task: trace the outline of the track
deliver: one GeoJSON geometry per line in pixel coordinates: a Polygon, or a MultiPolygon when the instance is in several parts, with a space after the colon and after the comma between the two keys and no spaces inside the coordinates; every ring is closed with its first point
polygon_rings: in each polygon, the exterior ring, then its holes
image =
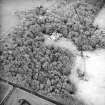
{"type": "MultiPolygon", "coordinates": [[[[18,105],[20,104],[16,104],[17,99],[21,99],[19,98],[27,100],[32,104],[30,105],[63,105],[63,104],[56,101],[52,99],[42,95],[36,92],[34,92],[28,89],[25,89],[25,88],[13,83],[8,81],[1,78],[0,79],[0,90],[2,86],[2,88],[7,87],[8,87],[4,93],[0,95],[1,96],[0,101],[0,105],[15,105],[13,104],[18,105]]],[[[1,89],[0,91],[2,91],[1,89]]]]}

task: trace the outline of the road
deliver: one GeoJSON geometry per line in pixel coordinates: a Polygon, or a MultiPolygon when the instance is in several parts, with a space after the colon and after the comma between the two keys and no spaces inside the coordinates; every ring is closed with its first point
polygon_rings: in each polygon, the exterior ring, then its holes
{"type": "Polygon", "coordinates": [[[30,103],[30,105],[57,105],[55,104],[59,105],[63,105],[62,104],[58,104],[57,102],[50,99],[44,96],[38,95],[38,94],[26,89],[18,87],[18,86],[14,84],[13,86],[13,83],[8,82],[1,79],[0,82],[0,105],[22,105],[20,104],[19,104],[19,100],[22,100],[23,99],[30,103]]]}

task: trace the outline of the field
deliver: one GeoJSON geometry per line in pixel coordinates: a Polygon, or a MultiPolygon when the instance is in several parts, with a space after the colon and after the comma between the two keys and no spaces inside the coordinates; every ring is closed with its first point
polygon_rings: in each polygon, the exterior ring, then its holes
{"type": "MultiPolygon", "coordinates": [[[[1,2],[2,13],[1,11],[1,21],[2,19],[1,25],[0,48],[0,77],[25,88],[29,89],[33,92],[36,92],[61,103],[65,105],[72,105],[76,104],[81,105],[85,104],[75,96],[78,91],[78,86],[75,86],[75,80],[76,80],[75,73],[78,78],[77,79],[84,81],[85,76],[85,61],[83,64],[82,62],[85,57],[86,63],[89,55],[84,56],[85,52],[93,52],[98,49],[105,49],[105,40],[104,29],[100,29],[99,25],[95,25],[93,24],[100,9],[101,5],[97,5],[97,3],[91,3],[82,0],[78,1],[74,1],[65,0],[59,1],[53,0],[55,1],[45,0],[41,1],[41,0],[37,1],[33,0],[33,1],[24,0],[20,2],[21,1],[5,1],[5,0],[1,2]],[[75,79],[73,80],[74,76],[75,79]]],[[[16,90],[20,98],[20,90],[16,90]]],[[[31,97],[31,93],[30,95],[26,97],[31,97]]],[[[85,92],[84,89],[83,87],[83,92],[85,92]]],[[[79,85],[81,88],[82,89],[81,85],[79,85]]],[[[16,101],[12,102],[15,103],[16,101]]],[[[85,94],[82,95],[85,96],[85,94]]],[[[11,96],[12,97],[15,95],[11,96]]]]}

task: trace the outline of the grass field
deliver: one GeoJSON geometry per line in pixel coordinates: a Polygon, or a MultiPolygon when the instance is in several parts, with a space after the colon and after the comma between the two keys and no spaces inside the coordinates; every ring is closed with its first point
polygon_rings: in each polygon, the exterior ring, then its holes
{"type": "Polygon", "coordinates": [[[0,20],[1,18],[0,22],[1,21],[0,23],[1,27],[1,31],[3,32],[7,32],[12,30],[12,28],[18,24],[19,24],[19,20],[17,16],[15,15],[15,11],[19,11],[31,9],[37,6],[43,5],[45,7],[49,7],[54,3],[56,2],[53,0],[52,1],[50,0],[49,1],[45,0],[1,0],[0,3],[0,9],[1,7],[0,12],[0,20]]]}

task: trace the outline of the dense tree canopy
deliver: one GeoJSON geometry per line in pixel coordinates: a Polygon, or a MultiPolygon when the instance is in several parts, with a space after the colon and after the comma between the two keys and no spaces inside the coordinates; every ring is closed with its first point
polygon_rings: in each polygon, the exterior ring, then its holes
{"type": "Polygon", "coordinates": [[[25,12],[23,11],[21,12],[22,16],[23,22],[20,26],[16,27],[12,32],[7,35],[7,39],[1,39],[0,42],[0,77],[4,78],[8,80],[17,84],[19,84],[24,87],[27,88],[31,89],[45,95],[57,97],[58,96],[64,99],[62,102],[67,102],[67,97],[69,101],[71,104],[71,100],[69,99],[75,90],[74,85],[69,82],[68,81],[68,76],[70,73],[73,66],[74,61],[75,57],[70,51],[66,50],[62,50],[62,49],[58,47],[48,46],[44,45],[45,35],[51,36],[54,33],[58,33],[62,35],[62,37],[64,37],[73,41],[73,42],[77,47],[79,51],[82,50],[94,50],[97,48],[104,48],[105,46],[105,37],[103,33],[102,35],[103,30],[99,30],[98,27],[93,26],[92,24],[97,12],[98,8],[95,7],[87,3],[78,1],[77,2],[70,4],[64,4],[56,6],[54,9],[50,10],[51,9],[46,9],[41,6],[31,10],[25,12]]]}

